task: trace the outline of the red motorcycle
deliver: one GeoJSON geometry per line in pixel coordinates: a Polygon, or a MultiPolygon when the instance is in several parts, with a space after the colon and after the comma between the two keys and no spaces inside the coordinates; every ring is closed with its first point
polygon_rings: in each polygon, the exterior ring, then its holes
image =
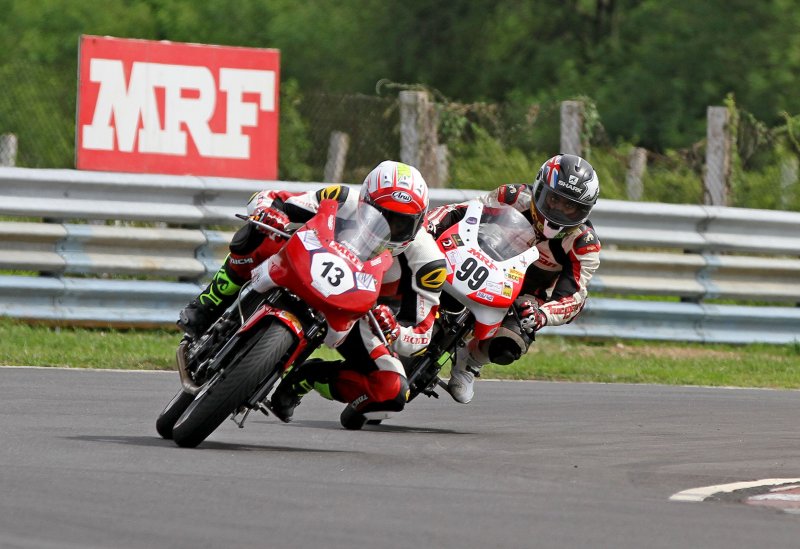
{"type": "Polygon", "coordinates": [[[340,206],[335,200],[323,200],[316,215],[290,235],[243,216],[238,216],[279,234],[287,240],[278,252],[253,270],[253,279],[242,289],[236,302],[205,334],[195,340],[185,336],[177,349],[177,360],[182,388],[167,405],[155,423],[159,434],[183,447],[196,447],[229,417],[241,428],[252,409],[269,413],[265,403],[272,388],[291,365],[303,363],[321,345],[335,346],[345,338],[358,319],[371,312],[379,295],[383,275],[391,265],[392,257],[386,249],[390,233],[387,222],[377,210],[366,204],[340,206]]]}

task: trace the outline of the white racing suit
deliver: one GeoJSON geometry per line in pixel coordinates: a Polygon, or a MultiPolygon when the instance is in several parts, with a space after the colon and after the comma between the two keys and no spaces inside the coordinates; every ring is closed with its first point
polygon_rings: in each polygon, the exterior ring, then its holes
{"type": "MultiPolygon", "coordinates": [[[[520,300],[535,299],[546,319],[546,326],[558,326],[572,321],[581,311],[587,299],[588,284],[599,265],[600,242],[590,222],[566,229],[551,239],[543,237],[542,226],[531,213],[532,189],[529,185],[504,185],[479,198],[485,203],[497,202],[509,204],[523,214],[535,229],[539,259],[527,268],[520,300]]],[[[482,366],[489,362],[508,364],[526,352],[531,340],[513,323],[505,323],[493,340],[483,342],[479,345],[473,341],[457,356],[457,361],[477,375],[482,366]]],[[[456,204],[438,207],[428,214],[428,230],[436,237],[463,218],[466,211],[466,204],[456,204]]]]}

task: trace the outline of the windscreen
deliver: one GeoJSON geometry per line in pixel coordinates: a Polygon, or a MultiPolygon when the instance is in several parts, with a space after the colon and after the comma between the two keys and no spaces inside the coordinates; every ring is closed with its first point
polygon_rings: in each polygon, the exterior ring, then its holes
{"type": "Polygon", "coordinates": [[[367,261],[375,257],[387,248],[390,237],[389,225],[386,220],[376,208],[362,201],[356,208],[340,208],[337,213],[336,224],[334,231],[334,240],[344,245],[349,249],[362,261],[367,261]]]}
{"type": "Polygon", "coordinates": [[[531,248],[535,243],[535,232],[530,222],[525,218],[523,214],[507,204],[494,202],[483,207],[478,233],[478,243],[480,247],[488,256],[497,261],[502,261],[516,256],[531,248]]]}

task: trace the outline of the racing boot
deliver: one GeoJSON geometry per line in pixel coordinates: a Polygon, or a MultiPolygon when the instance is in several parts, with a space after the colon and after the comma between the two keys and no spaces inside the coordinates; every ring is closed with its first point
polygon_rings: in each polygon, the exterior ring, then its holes
{"type": "Polygon", "coordinates": [[[233,281],[227,270],[227,260],[218,271],[208,286],[180,312],[177,325],[192,338],[202,335],[222,314],[235,300],[242,286],[233,281]]]}
{"type": "Polygon", "coordinates": [[[299,404],[302,398],[314,388],[324,397],[331,399],[328,383],[320,382],[326,370],[332,365],[339,364],[343,361],[325,361],[321,359],[315,358],[308,360],[299,366],[293,366],[284,377],[267,404],[268,409],[281,421],[288,423],[292,420],[294,410],[299,404]]]}
{"type": "Polygon", "coordinates": [[[474,378],[480,376],[480,371],[483,365],[473,357],[467,345],[458,349],[447,386],[448,391],[454,400],[460,403],[467,404],[474,398],[474,378]]]}

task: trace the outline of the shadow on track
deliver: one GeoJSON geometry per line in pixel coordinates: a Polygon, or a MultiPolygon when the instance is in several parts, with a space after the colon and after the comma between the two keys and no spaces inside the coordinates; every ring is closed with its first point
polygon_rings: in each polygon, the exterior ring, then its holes
{"type": "MultiPolygon", "coordinates": [[[[293,447],[228,443],[216,441],[204,441],[197,449],[201,450],[248,451],[275,452],[320,453],[358,453],[353,451],[293,447]]],[[[83,436],[63,437],[69,440],[75,440],[87,442],[94,442],[139,446],[179,448],[174,442],[154,436],[153,437],[93,436],[87,435],[83,436]]]]}

